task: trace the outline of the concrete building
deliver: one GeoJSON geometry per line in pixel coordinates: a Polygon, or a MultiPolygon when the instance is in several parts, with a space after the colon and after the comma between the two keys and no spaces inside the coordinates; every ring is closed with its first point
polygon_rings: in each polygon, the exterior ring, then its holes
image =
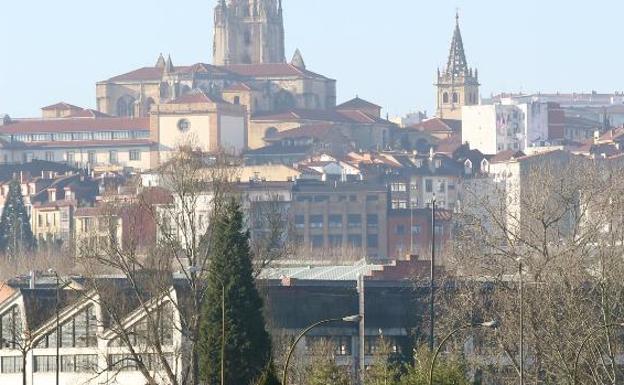
{"type": "Polygon", "coordinates": [[[299,243],[319,256],[325,251],[329,255],[333,253],[341,254],[349,251],[361,257],[366,256],[375,257],[383,259],[387,259],[387,235],[385,231],[387,224],[388,192],[386,186],[374,183],[358,182],[345,183],[336,181],[332,182],[300,181],[293,188],[292,216],[299,243]]]}
{"type": "Polygon", "coordinates": [[[529,147],[547,145],[549,138],[549,111],[548,104],[535,102],[531,103],[517,104],[511,102],[486,105],[468,106],[462,108],[462,143],[468,143],[472,149],[476,149],[485,154],[494,154],[505,150],[522,151],[529,147]]]}

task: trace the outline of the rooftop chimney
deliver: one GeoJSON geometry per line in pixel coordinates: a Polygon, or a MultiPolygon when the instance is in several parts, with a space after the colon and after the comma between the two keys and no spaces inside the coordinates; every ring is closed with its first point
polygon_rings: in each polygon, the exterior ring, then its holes
{"type": "Polygon", "coordinates": [[[30,277],[29,282],[29,288],[31,289],[35,289],[36,285],[36,272],[32,270],[31,270],[29,274],[30,277]]]}

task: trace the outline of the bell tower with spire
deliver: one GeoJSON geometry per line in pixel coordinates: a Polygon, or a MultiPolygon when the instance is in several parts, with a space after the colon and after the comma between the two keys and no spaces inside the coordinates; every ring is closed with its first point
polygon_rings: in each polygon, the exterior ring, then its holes
{"type": "Polygon", "coordinates": [[[246,64],[285,63],[284,33],[282,0],[219,0],[218,4],[215,9],[214,32],[213,63],[217,65],[246,64]]]}
{"type": "Polygon", "coordinates": [[[450,51],[446,67],[442,72],[438,68],[436,88],[437,86],[437,117],[445,119],[454,119],[461,120],[463,106],[477,105],[479,102],[479,90],[478,71],[468,67],[459,24],[459,12],[456,15],[456,24],[451,44],[450,51]]]}

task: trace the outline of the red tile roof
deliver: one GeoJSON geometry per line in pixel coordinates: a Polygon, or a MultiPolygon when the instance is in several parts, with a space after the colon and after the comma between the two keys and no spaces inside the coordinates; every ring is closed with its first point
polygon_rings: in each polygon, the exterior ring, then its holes
{"type": "Polygon", "coordinates": [[[516,159],[522,158],[526,156],[525,155],[524,153],[520,151],[509,150],[505,150],[498,153],[490,159],[490,163],[501,163],[516,159]]]}
{"type": "Polygon", "coordinates": [[[343,111],[329,110],[305,110],[296,109],[277,113],[257,114],[252,117],[252,120],[261,121],[299,121],[303,120],[318,121],[352,123],[362,123],[366,124],[377,123],[392,124],[391,122],[376,117],[359,110],[347,110],[343,111]]]}
{"type": "Polygon", "coordinates": [[[43,111],[65,109],[78,109],[82,110],[82,108],[68,103],[62,102],[60,102],[55,104],[41,108],[43,111]]]}
{"type": "Polygon", "coordinates": [[[453,127],[444,120],[436,117],[434,117],[423,121],[419,123],[407,128],[423,131],[430,132],[449,131],[456,132],[459,131],[454,127],[453,127]]]}
{"type": "Polygon", "coordinates": [[[226,103],[222,99],[207,95],[206,93],[201,90],[194,90],[173,100],[166,104],[185,104],[208,103],[226,103]]]}
{"type": "Polygon", "coordinates": [[[237,82],[233,84],[224,88],[223,92],[234,91],[236,92],[241,91],[251,91],[252,89],[250,86],[244,83],[240,82],[237,82]]]}
{"type": "Polygon", "coordinates": [[[380,106],[360,98],[356,96],[355,98],[341,104],[336,107],[337,110],[354,109],[381,109],[382,107],[380,106]]]}
{"type": "Polygon", "coordinates": [[[112,117],[112,116],[93,109],[80,109],[82,110],[73,112],[66,116],[68,118],[108,118],[112,117]]]}
{"type": "Polygon", "coordinates": [[[46,133],[67,132],[113,131],[122,130],[150,130],[149,118],[95,118],[91,119],[85,118],[65,118],[61,119],[44,119],[22,120],[14,121],[8,125],[0,126],[0,134],[46,133]]]}
{"type": "Polygon", "coordinates": [[[462,146],[462,141],[461,134],[455,133],[447,138],[440,141],[436,146],[436,151],[440,153],[448,154],[452,154],[458,149],[462,146]]]}
{"type": "Polygon", "coordinates": [[[324,139],[328,138],[330,134],[335,133],[342,135],[338,127],[332,124],[317,124],[315,125],[304,125],[300,127],[280,132],[276,134],[270,138],[265,138],[268,140],[274,140],[301,138],[307,137],[314,138],[324,139]]]}
{"type": "Polygon", "coordinates": [[[300,68],[288,63],[274,63],[270,64],[247,64],[229,65],[222,67],[229,71],[242,76],[251,77],[277,77],[281,76],[290,77],[297,77],[320,78],[327,79],[327,78],[319,74],[300,68]]]}
{"type": "Polygon", "coordinates": [[[145,67],[120,75],[119,75],[109,79],[109,81],[121,82],[128,81],[158,81],[162,78],[163,70],[162,68],[154,67],[145,67]]]}

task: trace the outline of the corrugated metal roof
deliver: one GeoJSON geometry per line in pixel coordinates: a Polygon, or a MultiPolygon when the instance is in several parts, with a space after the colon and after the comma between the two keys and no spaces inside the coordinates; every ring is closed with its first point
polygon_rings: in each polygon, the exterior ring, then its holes
{"type": "Polygon", "coordinates": [[[357,280],[358,276],[363,275],[369,275],[374,271],[378,271],[383,270],[384,265],[369,264],[364,261],[360,261],[352,265],[312,266],[308,266],[273,268],[268,268],[262,271],[259,277],[261,279],[278,279],[289,278],[305,280],[334,280],[338,281],[347,280],[357,280]]]}

